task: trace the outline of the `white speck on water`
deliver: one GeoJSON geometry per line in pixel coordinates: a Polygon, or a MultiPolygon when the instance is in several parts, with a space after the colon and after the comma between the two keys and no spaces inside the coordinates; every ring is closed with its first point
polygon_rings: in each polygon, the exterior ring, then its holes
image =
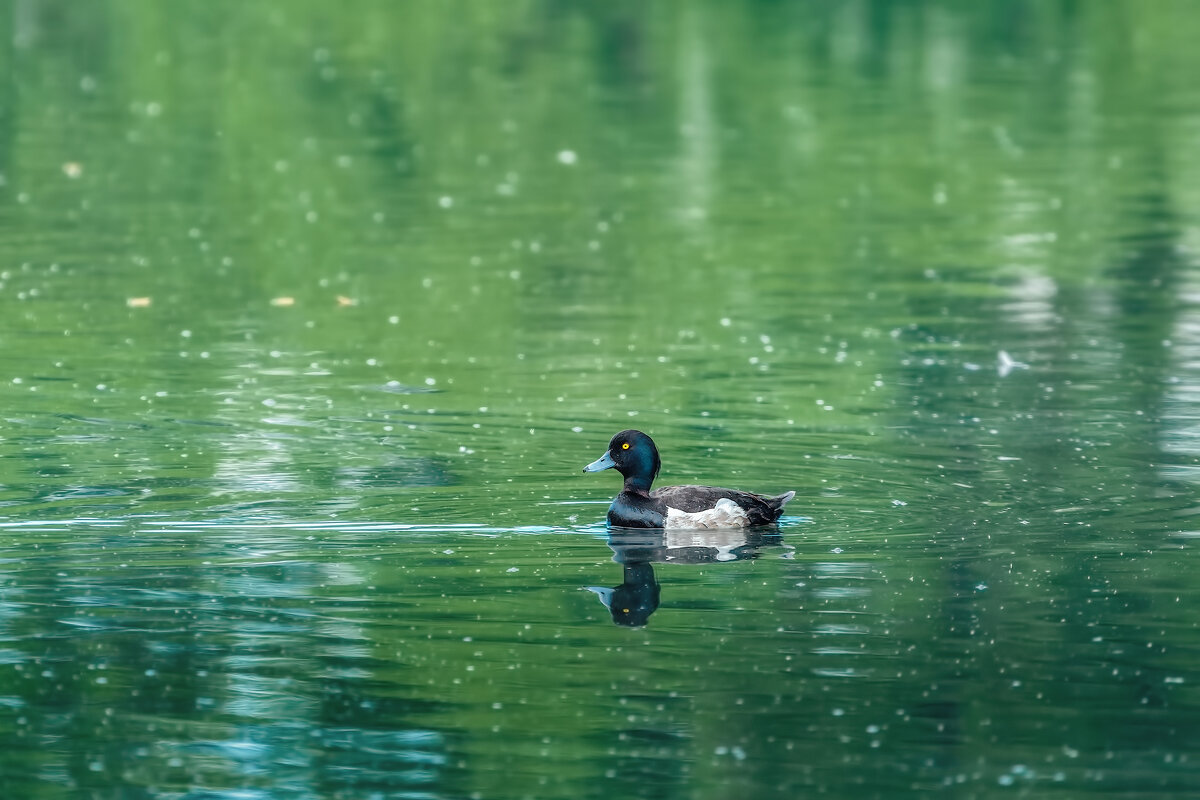
{"type": "Polygon", "coordinates": [[[978,591],[985,591],[988,587],[986,583],[978,583],[974,588],[978,591]]]}
{"type": "Polygon", "coordinates": [[[439,206],[444,209],[448,209],[452,207],[454,203],[453,197],[447,196],[443,196],[439,198],[438,203],[439,206]]]}
{"type": "Polygon", "coordinates": [[[844,551],[841,547],[836,547],[829,551],[835,554],[840,554],[844,552],[844,551]]]}
{"type": "Polygon", "coordinates": [[[429,290],[433,285],[433,279],[430,277],[426,277],[422,279],[422,287],[429,290]]]}
{"type": "Polygon", "coordinates": [[[192,335],[192,331],[185,329],[180,332],[180,336],[183,338],[190,338],[192,335]]]}
{"type": "Polygon", "coordinates": [[[844,709],[838,708],[833,708],[831,714],[836,717],[842,717],[845,713],[844,709]]]}
{"type": "Polygon", "coordinates": [[[730,327],[732,323],[731,319],[727,317],[724,317],[719,320],[721,326],[726,327],[730,327]]]}
{"type": "Polygon", "coordinates": [[[521,278],[521,274],[520,270],[514,270],[509,271],[509,278],[512,280],[518,280],[521,278]]]}
{"type": "Polygon", "coordinates": [[[578,157],[576,153],[572,150],[567,149],[560,151],[557,155],[557,159],[561,164],[568,165],[573,165],[577,163],[578,157]]]}
{"type": "Polygon", "coordinates": [[[432,386],[436,385],[436,379],[432,377],[426,377],[424,383],[428,386],[432,386]]]}
{"type": "Polygon", "coordinates": [[[519,568],[517,567],[511,567],[506,570],[506,573],[514,573],[519,572],[519,568]]]}
{"type": "Polygon", "coordinates": [[[262,400],[261,404],[268,407],[274,407],[277,405],[277,401],[271,398],[267,398],[262,400]]]}
{"type": "Polygon", "coordinates": [[[377,366],[378,362],[376,358],[368,358],[365,363],[369,366],[377,366]]]}
{"type": "Polygon", "coordinates": [[[902,507],[900,506],[905,506],[909,503],[894,498],[891,502],[895,506],[902,507]]]}
{"type": "Polygon", "coordinates": [[[400,319],[398,315],[393,315],[388,318],[389,324],[395,325],[399,323],[400,319]]]}
{"type": "Polygon", "coordinates": [[[999,350],[997,357],[997,371],[1001,378],[1005,377],[1016,369],[1028,369],[1030,365],[1014,360],[1005,350],[999,350]]]}
{"type": "Polygon", "coordinates": [[[583,428],[579,426],[574,426],[570,429],[575,433],[579,433],[583,432],[583,428]]]}

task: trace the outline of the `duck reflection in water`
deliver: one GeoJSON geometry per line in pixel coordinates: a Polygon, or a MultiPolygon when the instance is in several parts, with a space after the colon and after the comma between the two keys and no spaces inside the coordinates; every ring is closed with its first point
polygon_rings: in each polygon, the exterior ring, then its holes
{"type": "Polygon", "coordinates": [[[706,564],[757,558],[763,546],[782,545],[782,538],[775,528],[670,531],[662,529],[613,529],[609,530],[608,543],[613,552],[613,561],[623,565],[623,583],[613,588],[593,586],[583,587],[597,595],[610,612],[615,624],[633,627],[644,626],[660,605],[661,589],[653,567],[653,563],[706,564]]]}

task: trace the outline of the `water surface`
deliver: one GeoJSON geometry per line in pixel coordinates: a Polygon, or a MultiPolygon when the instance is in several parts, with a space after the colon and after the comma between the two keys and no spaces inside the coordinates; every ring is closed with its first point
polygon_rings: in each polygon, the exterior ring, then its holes
{"type": "Polygon", "coordinates": [[[1200,186],[1197,20],[1188,3],[701,3],[682,6],[518,4],[95,3],[13,0],[0,19],[0,288],[0,794],[34,798],[377,798],[1182,796],[1200,791],[1195,556],[1200,411],[1200,186]],[[663,481],[799,492],[777,531],[717,539],[611,535],[602,523],[617,475],[579,472],[624,427],[649,431],[664,453],[663,481]]]}

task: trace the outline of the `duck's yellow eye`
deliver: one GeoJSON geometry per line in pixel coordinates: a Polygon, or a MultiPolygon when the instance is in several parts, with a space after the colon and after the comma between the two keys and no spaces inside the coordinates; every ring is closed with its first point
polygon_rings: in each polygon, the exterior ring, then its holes
{"type": "Polygon", "coordinates": [[[631,444],[627,443],[623,443],[621,446],[623,450],[628,450],[631,444]]]}

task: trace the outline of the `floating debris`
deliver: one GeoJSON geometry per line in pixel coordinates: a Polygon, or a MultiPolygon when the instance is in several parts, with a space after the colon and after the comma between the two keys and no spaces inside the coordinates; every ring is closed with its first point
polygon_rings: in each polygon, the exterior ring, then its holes
{"type": "Polygon", "coordinates": [[[1006,351],[1002,350],[998,352],[997,363],[997,371],[1002,378],[1007,376],[1011,372],[1016,369],[1028,369],[1029,365],[1025,363],[1014,360],[1006,351]]]}
{"type": "Polygon", "coordinates": [[[292,307],[295,303],[295,298],[288,296],[281,296],[270,299],[270,305],[277,307],[292,307]]]}
{"type": "Polygon", "coordinates": [[[395,394],[414,394],[435,393],[440,390],[426,386],[416,386],[404,384],[398,381],[390,380],[386,383],[381,385],[373,385],[368,388],[378,391],[382,391],[395,394]]]}
{"type": "Polygon", "coordinates": [[[152,301],[151,297],[132,297],[126,299],[127,306],[131,308],[139,308],[148,307],[151,305],[152,301]]]}
{"type": "Polygon", "coordinates": [[[82,175],[83,169],[81,164],[77,162],[65,162],[62,166],[62,171],[68,178],[75,179],[79,178],[82,175]]]}
{"type": "Polygon", "coordinates": [[[342,295],[338,295],[336,299],[338,307],[345,307],[357,305],[358,300],[342,295]]]}

